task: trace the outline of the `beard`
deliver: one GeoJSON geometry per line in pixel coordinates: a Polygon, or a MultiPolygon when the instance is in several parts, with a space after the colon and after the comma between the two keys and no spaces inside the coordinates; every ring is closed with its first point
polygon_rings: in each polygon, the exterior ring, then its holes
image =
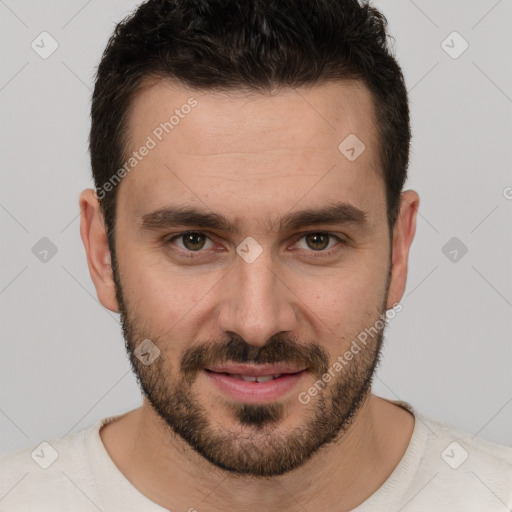
{"type": "MultiPolygon", "coordinates": [[[[136,313],[128,309],[121,283],[113,264],[114,279],[123,335],[128,356],[141,391],[171,437],[178,436],[200,455],[214,465],[235,475],[259,477],[272,477],[284,474],[301,466],[323,447],[342,438],[352,425],[357,413],[370,395],[373,376],[379,363],[386,322],[376,335],[348,364],[305,405],[298,400],[304,419],[300,425],[288,430],[280,427],[280,423],[287,418],[290,405],[297,407],[293,402],[276,402],[261,404],[224,402],[223,406],[237,422],[237,430],[230,429],[212,416],[224,410],[210,403],[210,410],[202,404],[207,401],[194,393],[193,385],[198,375],[209,365],[228,362],[261,364],[268,363],[289,363],[308,368],[309,374],[321,379],[329,370],[329,354],[316,342],[300,343],[292,336],[274,336],[262,347],[253,346],[236,336],[189,346],[182,354],[180,361],[172,361],[167,358],[165,348],[173,341],[166,336],[157,336],[136,313]],[[148,338],[161,352],[150,365],[143,364],[135,354],[136,346],[148,338]]],[[[391,275],[388,271],[388,277],[380,310],[374,321],[384,318],[391,275]]],[[[344,343],[342,353],[347,350],[344,343]]]]}

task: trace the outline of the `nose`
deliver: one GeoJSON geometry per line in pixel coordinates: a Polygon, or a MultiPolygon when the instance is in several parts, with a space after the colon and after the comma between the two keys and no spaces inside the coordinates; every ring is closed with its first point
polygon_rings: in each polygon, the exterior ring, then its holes
{"type": "Polygon", "coordinates": [[[254,262],[248,263],[238,256],[234,263],[234,267],[225,278],[223,289],[223,297],[218,313],[218,327],[224,332],[230,335],[236,334],[244,339],[248,343],[255,346],[263,346],[271,337],[283,332],[294,330],[297,322],[296,311],[296,297],[293,291],[293,286],[285,281],[284,276],[279,276],[279,268],[272,261],[272,257],[264,251],[254,262]]]}

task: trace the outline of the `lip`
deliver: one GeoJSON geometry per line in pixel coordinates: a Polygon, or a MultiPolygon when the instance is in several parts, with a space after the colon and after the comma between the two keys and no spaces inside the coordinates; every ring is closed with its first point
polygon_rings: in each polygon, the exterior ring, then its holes
{"type": "Polygon", "coordinates": [[[291,366],[277,365],[260,365],[257,367],[251,367],[247,365],[226,365],[225,368],[229,368],[230,372],[218,372],[210,369],[206,369],[202,372],[209,381],[223,394],[239,402],[255,404],[269,403],[284,397],[292,391],[305,376],[309,371],[306,369],[296,369],[292,372],[291,366]],[[232,376],[227,373],[237,375],[258,376],[282,374],[279,378],[265,382],[255,382],[240,380],[232,376]]]}

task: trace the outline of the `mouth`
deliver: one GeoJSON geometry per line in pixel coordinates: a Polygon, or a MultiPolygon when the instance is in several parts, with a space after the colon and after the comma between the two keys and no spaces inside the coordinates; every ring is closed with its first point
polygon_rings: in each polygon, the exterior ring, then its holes
{"type": "Polygon", "coordinates": [[[290,393],[308,371],[306,367],[298,367],[287,364],[265,365],[225,364],[207,367],[202,371],[212,384],[224,395],[237,401],[247,403],[269,403],[290,393]]]}
{"type": "Polygon", "coordinates": [[[227,375],[234,379],[241,380],[248,382],[256,382],[260,383],[265,382],[279,378],[284,374],[271,375],[253,376],[237,374],[224,373],[224,375],[227,375]]]}

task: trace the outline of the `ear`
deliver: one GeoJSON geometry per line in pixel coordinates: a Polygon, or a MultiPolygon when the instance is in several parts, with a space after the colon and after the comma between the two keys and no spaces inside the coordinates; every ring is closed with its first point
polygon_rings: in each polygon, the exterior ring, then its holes
{"type": "Polygon", "coordinates": [[[419,205],[419,196],[414,190],[409,190],[401,193],[401,204],[399,214],[393,230],[392,252],[391,273],[391,279],[387,302],[387,308],[390,309],[402,299],[406,286],[408,267],[408,261],[409,251],[415,234],[417,213],[419,205]]]}
{"type": "Polygon", "coordinates": [[[113,312],[118,312],[119,308],[115,294],[115,287],[111,262],[111,257],[103,215],[97,198],[93,189],[87,189],[80,194],[79,201],[81,216],[80,233],[85,248],[89,270],[92,279],[95,286],[98,298],[102,305],[113,312]]]}

